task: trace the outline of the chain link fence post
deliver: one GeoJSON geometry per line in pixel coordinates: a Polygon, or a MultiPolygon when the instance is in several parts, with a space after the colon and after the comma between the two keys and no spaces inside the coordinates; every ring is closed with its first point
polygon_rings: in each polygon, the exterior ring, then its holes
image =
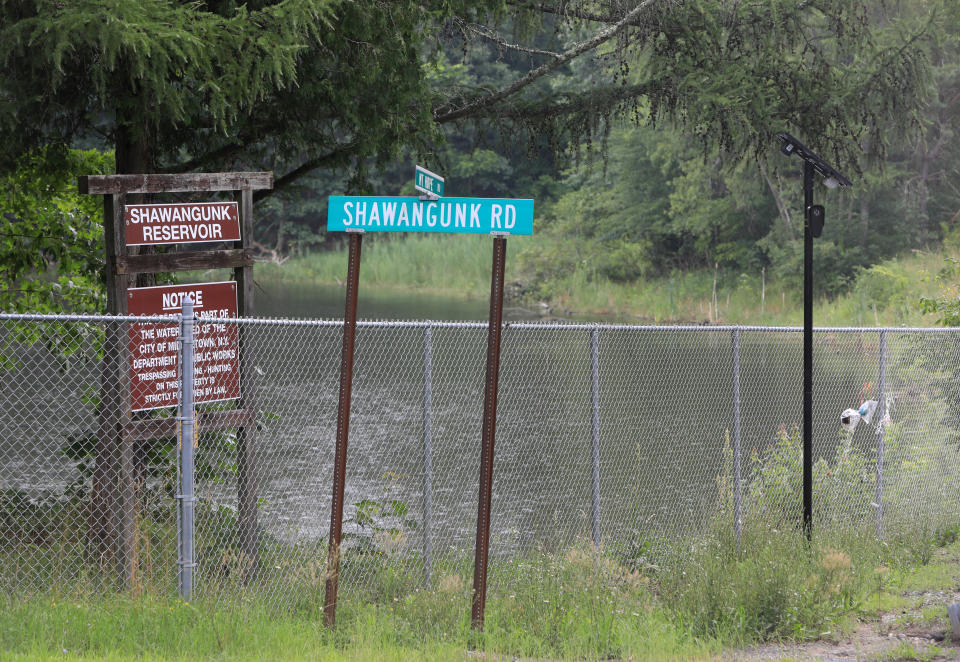
{"type": "Polygon", "coordinates": [[[735,327],[732,332],[732,387],[733,445],[734,501],[734,523],[736,543],[739,550],[741,542],[742,528],[742,494],[741,471],[741,423],[740,400],[740,327],[735,327]]]}
{"type": "Polygon", "coordinates": [[[599,453],[600,431],[600,401],[599,378],[599,328],[593,328],[590,333],[591,345],[591,381],[592,403],[592,505],[591,511],[592,531],[592,539],[594,546],[599,547],[601,541],[600,524],[600,460],[599,453]]]}
{"type": "Polygon", "coordinates": [[[432,362],[433,358],[432,337],[432,327],[428,325],[424,330],[423,348],[424,364],[423,413],[423,444],[424,460],[423,493],[423,536],[424,585],[428,590],[431,585],[432,563],[432,485],[433,481],[431,428],[432,416],[432,362]]]}
{"type": "Polygon", "coordinates": [[[194,440],[195,436],[194,387],[194,352],[195,324],[192,298],[188,296],[183,298],[180,341],[181,368],[179,421],[180,425],[179,443],[180,449],[180,481],[178,498],[180,502],[180,516],[178,520],[181,525],[178,537],[180,542],[179,561],[180,596],[183,601],[190,601],[193,593],[195,560],[194,556],[195,540],[194,503],[194,440]]]}
{"type": "Polygon", "coordinates": [[[876,490],[875,495],[876,519],[876,535],[879,539],[882,535],[883,511],[884,449],[884,438],[887,412],[885,391],[886,383],[886,346],[887,330],[883,328],[880,332],[879,345],[879,389],[876,415],[880,417],[877,430],[876,490]]]}

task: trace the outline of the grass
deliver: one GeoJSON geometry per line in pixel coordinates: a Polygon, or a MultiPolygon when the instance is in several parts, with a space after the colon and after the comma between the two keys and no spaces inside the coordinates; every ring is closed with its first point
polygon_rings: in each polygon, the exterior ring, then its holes
{"type": "MultiPolygon", "coordinates": [[[[544,291],[554,309],[640,320],[646,323],[728,323],[770,325],[802,325],[802,283],[800,273],[794,278],[775,280],[760,273],[716,274],[711,270],[677,272],[670,277],[629,283],[617,283],[595,276],[585,269],[578,269],[539,289],[544,291]],[[714,279],[718,276],[714,298],[714,279]]],[[[935,297],[940,293],[934,277],[943,268],[946,251],[912,253],[885,261],[860,273],[846,294],[835,297],[819,297],[814,301],[816,324],[827,326],[924,325],[932,323],[934,318],[922,314],[917,305],[920,296],[935,297]]]]}
{"type": "MultiPolygon", "coordinates": [[[[551,283],[531,283],[523,267],[541,248],[522,237],[509,245],[505,279],[514,296],[526,296],[528,305],[541,301],[556,315],[600,316],[653,323],[730,323],[776,325],[802,324],[802,290],[799,277],[778,281],[756,274],[721,275],[714,298],[714,271],[678,272],[668,278],[619,284],[593,274],[587,264],[563,274],[551,283]]],[[[385,292],[431,292],[437,295],[476,298],[488,295],[492,250],[487,237],[416,236],[379,238],[364,245],[361,272],[364,285],[385,292]]],[[[922,314],[917,305],[920,296],[934,297],[940,292],[933,277],[942,269],[947,251],[917,252],[889,260],[862,272],[846,294],[832,298],[822,297],[815,303],[818,326],[929,325],[935,320],[922,314]]],[[[347,259],[345,249],[293,257],[282,265],[258,265],[258,281],[297,284],[339,284],[345,279],[347,259]]]]}
{"type": "Polygon", "coordinates": [[[733,541],[712,534],[693,541],[660,541],[650,557],[618,560],[585,544],[554,555],[534,554],[493,565],[484,633],[475,633],[470,626],[470,577],[463,572],[437,576],[433,590],[380,585],[342,591],[335,631],[323,627],[320,595],[278,612],[268,587],[241,588],[228,599],[216,595],[187,604],[169,596],[149,592],[136,597],[60,587],[26,596],[0,598],[0,646],[4,659],[25,660],[69,659],[220,660],[272,659],[349,660],[463,660],[470,651],[484,651],[487,659],[609,659],[664,660],[712,659],[726,648],[761,642],[840,637],[862,616],[874,614],[876,602],[905,588],[944,586],[960,551],[956,542],[926,566],[895,540],[883,545],[868,534],[846,532],[820,535],[811,543],[796,531],[746,530],[739,550],[733,541]],[[876,567],[890,568],[882,585],[877,583],[876,567]]]}
{"type": "MultiPolygon", "coordinates": [[[[187,605],[170,594],[174,561],[168,541],[173,539],[171,512],[153,508],[139,521],[141,559],[153,559],[153,572],[140,571],[136,590],[117,595],[81,557],[82,520],[65,517],[60,504],[37,504],[32,512],[19,501],[8,501],[7,524],[22,516],[39,523],[0,545],[0,659],[88,659],[209,660],[282,659],[340,660],[465,659],[470,652],[483,652],[485,659],[577,660],[590,659],[672,660],[712,659],[728,648],[771,642],[840,639],[865,621],[881,626],[881,615],[895,610],[910,612],[897,626],[941,624],[943,613],[929,607],[960,586],[960,514],[942,509],[922,520],[890,518],[879,541],[871,519],[842,499],[845,481],[862,488],[862,458],[854,451],[814,469],[831,472],[831,493],[838,508],[825,510],[809,541],[799,529],[795,499],[783,500],[784,492],[795,496],[798,460],[799,441],[784,429],[743,485],[742,498],[748,513],[739,543],[730,529],[729,461],[724,461],[713,523],[689,538],[654,534],[602,550],[585,543],[554,552],[534,551],[492,562],[484,633],[475,633],[470,624],[472,566],[465,554],[436,559],[432,589],[424,590],[415,559],[393,554],[376,536],[343,552],[338,627],[332,632],[323,626],[324,549],[302,549],[265,537],[261,541],[261,571],[252,584],[244,586],[224,547],[197,547],[200,563],[201,599],[187,605]],[[75,523],[56,536],[58,518],[75,523]]],[[[227,540],[237,524],[229,510],[198,510],[209,540],[227,540]]],[[[922,659],[939,653],[931,647],[897,651],[898,659],[922,659]]],[[[904,472],[904,480],[943,481],[925,469],[923,474],[904,472]]],[[[956,465],[935,463],[951,475],[959,474],[956,465]]],[[[887,440],[894,445],[897,427],[891,425],[887,440]]]]}
{"type": "Polygon", "coordinates": [[[450,644],[426,642],[413,648],[391,637],[390,618],[380,615],[375,607],[359,608],[344,618],[336,632],[329,632],[317,619],[301,617],[276,617],[257,607],[187,604],[175,600],[107,598],[72,601],[65,597],[58,600],[35,599],[6,607],[0,621],[0,640],[11,659],[42,660],[67,655],[72,659],[115,659],[174,660],[218,659],[357,660],[452,659],[463,650],[450,644]]]}
{"type": "Polygon", "coordinates": [[[171,599],[80,596],[45,596],[4,603],[0,619],[0,648],[14,659],[52,659],[67,654],[73,659],[271,659],[350,660],[463,660],[468,650],[489,651],[488,660],[514,656],[577,659],[598,656],[598,651],[608,651],[639,659],[689,659],[717,652],[719,646],[695,640],[661,611],[647,606],[632,612],[604,608],[571,586],[568,590],[527,593],[520,591],[489,601],[485,632],[480,636],[469,628],[469,599],[465,591],[417,592],[391,603],[363,604],[344,599],[340,604],[336,631],[326,630],[319,612],[278,615],[259,605],[203,603],[187,604],[171,599]]]}
{"type": "Polygon", "coordinates": [[[940,658],[944,658],[948,652],[938,646],[933,645],[917,647],[912,643],[905,641],[899,644],[885,653],[883,657],[888,660],[928,662],[940,658]]]}
{"type": "MultiPolygon", "coordinates": [[[[378,289],[398,292],[427,289],[439,295],[482,296],[488,295],[492,257],[491,242],[484,237],[456,237],[433,235],[420,236],[416,235],[407,238],[377,237],[375,241],[366,241],[362,248],[361,275],[365,286],[372,286],[378,289]]],[[[340,284],[346,279],[347,262],[346,247],[341,250],[315,253],[290,259],[282,265],[267,263],[257,266],[257,278],[269,282],[289,283],[340,284]]],[[[508,259],[506,280],[515,278],[508,259]]]]}

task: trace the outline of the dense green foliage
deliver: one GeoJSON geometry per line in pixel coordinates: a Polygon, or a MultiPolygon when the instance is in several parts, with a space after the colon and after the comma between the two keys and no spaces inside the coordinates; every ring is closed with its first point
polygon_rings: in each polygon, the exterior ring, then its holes
{"type": "MultiPolygon", "coordinates": [[[[803,231],[801,162],[776,153],[776,140],[757,146],[757,160],[744,160],[722,145],[706,148],[687,122],[677,127],[615,126],[608,135],[609,157],[604,167],[568,170],[558,202],[538,208],[541,235],[538,250],[525,253],[526,276],[533,295],[550,300],[568,291],[569,283],[585,280],[629,282],[674,276],[692,270],[719,270],[720,288],[728,290],[748,280],[800,281],[803,231]]],[[[915,71],[908,86],[887,101],[898,103],[913,94],[923,99],[922,109],[912,114],[913,132],[898,132],[890,122],[863,118],[856,155],[827,148],[820,154],[852,176],[854,188],[835,192],[817,185],[814,199],[828,208],[824,236],[815,242],[816,290],[831,296],[845,291],[877,262],[910,249],[928,248],[953,231],[960,208],[960,198],[952,182],[960,155],[960,136],[950,127],[960,120],[960,44],[957,37],[960,15],[954,4],[900,3],[895,19],[872,34],[871,42],[854,54],[856,39],[801,52],[817,61],[831,79],[825,88],[786,82],[767,69],[773,58],[742,59],[770,73],[769,86],[777,81],[806,91],[795,101],[796,112],[828,120],[836,104],[848,105],[854,89],[883,74],[887,58],[920,41],[931,76],[915,71]],[[889,49],[883,58],[872,51],[883,43],[889,49]],[[841,73],[844,66],[861,70],[846,77],[841,73]],[[882,138],[871,133],[878,129],[886,134],[882,138]],[[829,66],[832,57],[843,66],[829,66]]],[[[751,95],[736,86],[746,80],[754,84],[764,78],[730,66],[705,79],[719,100],[738,99],[759,105],[755,112],[772,112],[768,106],[784,102],[766,97],[768,85],[751,95]]],[[[724,111],[701,98],[697,111],[704,122],[740,121],[750,113],[724,111]]],[[[876,19],[881,9],[861,7],[864,19],[876,19]]],[[[810,126],[801,138],[819,150],[810,126]]],[[[888,296],[871,299],[882,311],[888,296]]],[[[769,116],[768,126],[789,127],[769,116]]],[[[878,282],[879,273],[866,280],[878,282]]]]}
{"type": "Polygon", "coordinates": [[[381,3],[374,0],[259,0],[255,3],[105,0],[64,3],[51,0],[2,0],[0,26],[0,170],[10,174],[48,146],[114,149],[116,172],[273,169],[282,196],[261,192],[256,244],[277,258],[324,242],[325,197],[332,192],[408,192],[412,158],[447,175],[450,194],[536,197],[541,250],[524,261],[523,287],[532,297],[556,297],[565,278],[628,283],[689,269],[720,269],[724,286],[762,270],[788,278],[799,269],[799,164],[776,153],[775,132],[789,130],[857,180],[855,192],[826,196],[829,230],[817,245],[818,285],[826,294],[842,291],[862,268],[895,251],[935,242],[954,223],[960,199],[949,183],[960,147],[952,129],[957,119],[958,8],[946,0],[875,4],[854,0],[778,0],[766,3],[577,1],[560,5],[522,0],[471,0],[381,3]]]}
{"type": "Polygon", "coordinates": [[[66,150],[51,147],[22,157],[13,170],[0,177],[0,284],[0,311],[9,312],[100,311],[105,304],[105,291],[102,283],[103,251],[102,207],[100,199],[80,195],[76,189],[76,175],[106,173],[112,169],[112,158],[95,151],[66,150]]]}
{"type": "Polygon", "coordinates": [[[408,140],[432,136],[429,104],[413,105],[412,100],[429,96],[421,57],[428,26],[454,13],[486,7],[489,2],[383,3],[369,1],[311,0],[259,1],[254,3],[106,0],[64,3],[41,0],[5,0],[0,18],[0,38],[8,46],[0,57],[3,104],[0,128],[3,141],[0,163],[7,168],[24,151],[50,143],[72,144],[79,140],[97,140],[117,150],[117,172],[220,168],[266,162],[280,175],[343,164],[352,158],[391,155],[408,140]]]}

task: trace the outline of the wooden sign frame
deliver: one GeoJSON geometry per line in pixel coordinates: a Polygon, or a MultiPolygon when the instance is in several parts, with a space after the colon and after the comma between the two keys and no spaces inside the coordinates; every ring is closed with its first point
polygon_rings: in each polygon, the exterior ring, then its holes
{"type": "MultiPolygon", "coordinates": [[[[104,196],[105,266],[108,314],[127,315],[128,291],[138,274],[219,268],[232,268],[237,287],[239,317],[251,317],[254,313],[253,251],[253,190],[273,189],[273,172],[232,172],[216,173],[92,175],[78,178],[79,193],[104,196]],[[124,209],[129,197],[163,193],[223,192],[239,193],[241,239],[226,249],[207,249],[161,254],[144,252],[125,243],[124,209]]],[[[122,582],[130,589],[137,584],[138,559],[136,529],[139,484],[143,481],[142,470],[137,465],[136,446],[150,439],[176,436],[176,418],[137,418],[131,408],[127,322],[107,323],[102,364],[95,467],[89,505],[87,541],[89,557],[100,565],[116,565],[122,582]]],[[[233,410],[201,413],[198,426],[205,431],[236,429],[239,545],[246,579],[257,566],[257,492],[255,438],[255,415],[250,396],[252,372],[244,369],[251,361],[243,327],[239,331],[241,396],[233,410]]]]}

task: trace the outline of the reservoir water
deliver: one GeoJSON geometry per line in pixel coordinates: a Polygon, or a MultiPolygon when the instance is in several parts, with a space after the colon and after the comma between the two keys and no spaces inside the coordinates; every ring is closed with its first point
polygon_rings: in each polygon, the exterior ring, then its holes
{"type": "MultiPolygon", "coordinates": [[[[556,549],[590,537],[594,517],[605,543],[641,547],[645,534],[695,530],[706,525],[717,507],[718,487],[733,429],[733,329],[538,324],[536,311],[512,308],[503,340],[496,442],[491,540],[495,557],[532,549],[556,549]],[[592,465],[594,443],[600,464],[592,465]]],[[[360,288],[360,318],[408,320],[400,324],[365,324],[358,331],[345,502],[346,532],[389,551],[392,546],[419,555],[429,540],[436,556],[472,550],[477,503],[488,303],[485,299],[462,301],[413,294],[381,296],[360,288]],[[409,320],[437,320],[433,327],[409,320]]],[[[262,324],[248,327],[256,385],[250,389],[260,420],[257,441],[259,513],[262,529],[281,541],[309,547],[323,544],[329,524],[344,289],[266,286],[257,289],[257,313],[267,317],[327,319],[327,323],[262,324]]],[[[99,382],[96,346],[63,359],[37,343],[18,350],[19,365],[3,371],[0,386],[0,479],[4,488],[54,494],[77,477],[76,463],[62,457],[66,440],[96,429],[91,394],[99,382]]],[[[772,446],[782,425],[788,430],[800,420],[801,334],[794,330],[744,330],[739,332],[739,397],[744,475],[752,471],[751,456],[772,446]]],[[[854,402],[864,382],[878,379],[877,331],[852,332],[817,331],[815,347],[814,453],[831,459],[839,438],[838,413],[854,402]]],[[[228,471],[225,478],[198,481],[200,498],[232,510],[237,489],[228,471]]],[[[887,388],[902,393],[913,376],[897,369],[910,344],[890,342],[887,388]]],[[[200,453],[204,461],[231,466],[230,440],[217,444],[201,436],[200,453]]],[[[873,435],[859,432],[854,444],[872,453],[873,435]]],[[[864,491],[867,512],[873,488],[864,491]]],[[[9,324],[3,339],[15,341],[9,324]]],[[[47,323],[35,323],[40,338],[47,323]]]]}

